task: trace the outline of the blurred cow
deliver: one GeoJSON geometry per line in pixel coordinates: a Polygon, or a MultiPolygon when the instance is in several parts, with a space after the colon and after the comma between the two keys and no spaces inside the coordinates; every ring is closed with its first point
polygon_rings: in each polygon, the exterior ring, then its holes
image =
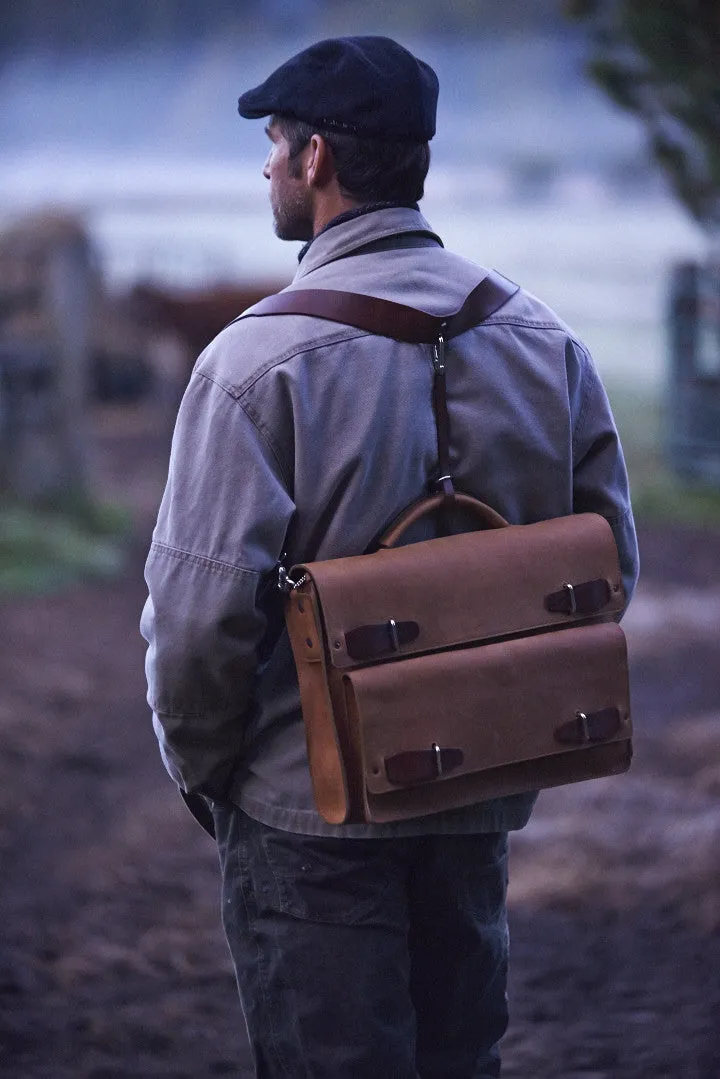
{"type": "Polygon", "coordinates": [[[204,289],[189,290],[164,288],[148,283],[139,283],[132,290],[130,296],[143,323],[159,332],[171,333],[184,341],[194,362],[198,355],[223,328],[245,310],[265,297],[282,289],[286,283],[269,281],[253,285],[220,284],[204,289]]]}
{"type": "Polygon", "coordinates": [[[197,357],[217,334],[243,311],[271,293],[278,292],[284,285],[277,282],[268,282],[253,286],[234,284],[220,284],[202,289],[178,289],[142,282],[133,287],[126,298],[127,304],[145,335],[145,354],[153,372],[156,398],[169,417],[173,419],[197,357]]]}

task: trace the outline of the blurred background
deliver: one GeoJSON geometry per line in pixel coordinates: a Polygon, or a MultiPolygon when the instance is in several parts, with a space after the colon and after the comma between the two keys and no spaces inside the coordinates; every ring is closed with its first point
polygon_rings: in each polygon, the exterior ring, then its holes
{"type": "Polygon", "coordinates": [[[638,754],[631,776],[547,794],[513,850],[514,1016],[506,1047],[507,1075],[720,1077],[718,1013],[720,785],[720,244],[720,17],[715,3],[690,0],[414,0],[202,0],[5,0],[0,18],[0,747],[0,918],[0,1072],[10,1077],[249,1075],[241,1020],[218,923],[213,847],[185,815],[158,763],[143,695],[142,650],[136,627],[143,598],[142,561],[162,488],[174,415],[192,364],[209,339],[241,309],[292,279],[298,246],[274,238],[262,167],[267,149],[262,123],[239,120],[236,98],[297,50],[324,36],[389,33],[433,65],[441,79],[438,125],[423,211],[449,248],[504,273],[549,303],[587,343],[606,382],[626,448],[642,542],[644,578],[626,622],[632,657],[638,754]]]}

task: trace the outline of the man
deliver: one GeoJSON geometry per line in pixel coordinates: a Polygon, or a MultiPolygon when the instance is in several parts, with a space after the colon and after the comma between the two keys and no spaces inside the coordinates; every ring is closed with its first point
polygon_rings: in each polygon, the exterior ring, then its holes
{"type": "MultiPolygon", "coordinates": [[[[401,343],[306,315],[242,318],[225,329],[200,357],[179,411],[167,486],[146,569],[150,595],[144,614],[149,695],[165,765],[182,790],[201,794],[212,808],[223,876],[223,915],[259,1078],[326,1079],[482,1079],[500,1074],[498,1043],[506,1027],[507,922],[505,909],[507,833],[526,824],[534,801],[530,793],[388,826],[325,824],[313,805],[296,677],[275,585],[277,561],[300,562],[361,553],[401,509],[425,493],[438,468],[430,346],[401,343]]],[[[248,119],[269,116],[270,151],[265,165],[276,232],[283,239],[305,241],[292,288],[331,288],[382,296],[438,315],[455,311],[488,271],[449,253],[418,211],[434,130],[438,82],[432,69],[388,38],[361,37],[320,42],[294,57],[239,100],[239,112],[248,119]]],[[[453,466],[457,487],[489,503],[512,522],[523,523],[581,511],[601,512],[614,529],[629,598],[637,575],[637,552],[624,463],[606,397],[587,352],[551,311],[521,290],[485,323],[453,340],[447,354],[453,466]]]]}

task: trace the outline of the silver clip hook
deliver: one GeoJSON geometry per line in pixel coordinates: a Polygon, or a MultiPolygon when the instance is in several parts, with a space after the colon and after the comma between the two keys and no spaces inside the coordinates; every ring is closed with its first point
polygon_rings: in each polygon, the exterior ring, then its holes
{"type": "Polygon", "coordinates": [[[301,586],[307,579],[307,574],[303,574],[298,580],[293,580],[283,563],[279,563],[277,569],[277,587],[283,594],[288,594],[301,586]]]}
{"type": "Polygon", "coordinates": [[[442,330],[438,335],[438,341],[433,347],[433,366],[437,374],[445,371],[445,342],[442,330]]]}

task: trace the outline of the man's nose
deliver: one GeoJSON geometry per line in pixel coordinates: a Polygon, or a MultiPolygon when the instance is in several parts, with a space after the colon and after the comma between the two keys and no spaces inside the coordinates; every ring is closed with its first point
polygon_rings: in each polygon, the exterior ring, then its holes
{"type": "Polygon", "coordinates": [[[270,180],[270,171],[269,166],[270,160],[269,155],[265,162],[263,168],[263,175],[266,180],[270,180]]]}

